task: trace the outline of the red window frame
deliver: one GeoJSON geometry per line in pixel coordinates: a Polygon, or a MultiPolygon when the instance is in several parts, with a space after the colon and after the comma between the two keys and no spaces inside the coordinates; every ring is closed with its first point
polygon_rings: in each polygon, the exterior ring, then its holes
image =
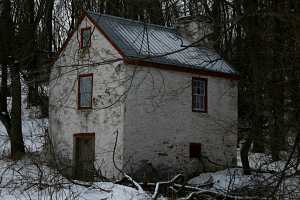
{"type": "Polygon", "coordinates": [[[91,27],[86,27],[88,28],[83,28],[81,29],[80,38],[80,49],[87,48],[91,47],[91,35],[92,35],[91,31],[91,27]],[[83,34],[85,31],[89,31],[90,33],[89,42],[88,46],[83,46],[83,34]]]}
{"type": "Polygon", "coordinates": [[[77,99],[77,106],[78,110],[87,109],[92,109],[92,103],[93,99],[92,101],[93,95],[93,73],[90,73],[86,74],[80,74],[78,77],[78,87],[77,92],[78,90],[77,99]],[[80,89],[80,81],[81,83],[80,79],[83,77],[90,77],[92,78],[91,91],[91,99],[90,106],[87,107],[81,106],[81,101],[80,94],[81,96],[80,89]]]}
{"type": "Polygon", "coordinates": [[[208,99],[207,82],[208,82],[206,78],[194,77],[192,77],[192,111],[194,112],[198,112],[207,113],[208,107],[208,99]],[[198,81],[199,80],[204,81],[204,110],[200,110],[196,108],[196,101],[195,96],[194,94],[196,81],[198,81]]]}
{"type": "Polygon", "coordinates": [[[73,135],[75,139],[76,138],[95,138],[95,132],[91,132],[89,133],[76,133],[73,135]]]}

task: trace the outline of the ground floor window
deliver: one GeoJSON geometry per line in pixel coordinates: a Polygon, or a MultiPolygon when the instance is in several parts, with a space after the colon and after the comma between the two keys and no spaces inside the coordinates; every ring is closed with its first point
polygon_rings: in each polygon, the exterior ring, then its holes
{"type": "Polygon", "coordinates": [[[201,144],[199,143],[190,143],[189,148],[190,154],[190,158],[200,158],[201,154],[201,144]]]}

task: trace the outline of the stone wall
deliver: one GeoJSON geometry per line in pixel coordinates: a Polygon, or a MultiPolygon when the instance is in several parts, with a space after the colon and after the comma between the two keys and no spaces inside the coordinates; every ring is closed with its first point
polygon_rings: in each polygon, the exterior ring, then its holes
{"type": "Polygon", "coordinates": [[[188,175],[205,170],[213,170],[236,164],[237,117],[237,82],[222,78],[203,76],[195,74],[164,70],[156,68],[152,68],[129,66],[129,71],[135,71],[134,82],[126,101],[126,105],[124,129],[124,163],[127,164],[126,169],[132,172],[137,171],[146,166],[153,168],[163,176],[170,176],[175,173],[184,173],[188,175]],[[191,90],[192,77],[196,77],[207,78],[208,90],[208,113],[192,112],[192,88],[191,90]],[[190,158],[189,151],[189,143],[201,143],[203,159],[190,158]],[[213,162],[221,165],[212,165],[206,158],[213,162]]]}
{"type": "Polygon", "coordinates": [[[171,176],[175,173],[184,173],[190,175],[205,170],[213,170],[221,167],[211,164],[208,159],[223,166],[236,164],[237,105],[237,82],[227,79],[166,70],[157,68],[126,65],[119,61],[103,64],[105,61],[122,58],[118,53],[86,17],[81,24],[79,28],[92,27],[92,45],[87,52],[79,49],[80,31],[74,33],[71,39],[52,69],[50,87],[49,112],[50,133],[54,147],[55,154],[61,158],[62,164],[66,165],[71,174],[73,158],[74,134],[79,133],[95,133],[95,149],[96,157],[95,166],[105,176],[109,178],[120,178],[120,173],[115,167],[113,161],[113,149],[118,134],[115,158],[117,166],[131,174],[141,177],[148,173],[154,173],[158,176],[171,176]],[[83,110],[77,110],[77,96],[78,74],[93,73],[94,78],[93,89],[93,109],[83,110]],[[192,92],[191,87],[192,77],[208,78],[208,113],[202,113],[192,112],[192,92]],[[199,160],[189,156],[189,143],[201,143],[203,159],[199,160]]]}
{"type": "Polygon", "coordinates": [[[93,25],[86,17],[81,24],[80,28],[91,27],[93,32],[91,46],[86,52],[81,51],[79,46],[80,40],[80,30],[74,34],[66,47],[52,69],[50,87],[50,100],[49,115],[50,133],[54,146],[55,154],[61,158],[62,164],[67,165],[71,174],[71,169],[73,157],[73,148],[74,144],[73,139],[74,134],[79,133],[95,133],[95,152],[96,160],[95,164],[96,168],[100,170],[103,175],[112,178],[118,177],[119,173],[115,168],[113,164],[113,149],[117,133],[118,131],[118,141],[117,152],[115,157],[117,165],[122,166],[123,116],[123,105],[119,98],[124,92],[124,73],[122,72],[121,61],[102,64],[100,63],[110,60],[116,59],[121,57],[118,53],[97,29],[93,25]],[[78,75],[86,73],[93,73],[93,109],[77,110],[78,75]]]}

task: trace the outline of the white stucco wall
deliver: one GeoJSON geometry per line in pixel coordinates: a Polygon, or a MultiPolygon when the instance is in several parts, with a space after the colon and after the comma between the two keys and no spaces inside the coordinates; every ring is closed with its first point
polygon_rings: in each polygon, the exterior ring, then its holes
{"type": "MultiPolygon", "coordinates": [[[[138,67],[124,64],[120,61],[107,64],[95,64],[101,62],[122,57],[93,25],[88,19],[84,19],[79,28],[92,27],[93,32],[92,39],[92,45],[88,53],[83,55],[79,50],[80,32],[75,32],[71,39],[52,69],[50,86],[49,90],[50,112],[49,116],[50,132],[56,154],[63,158],[64,163],[71,166],[73,155],[73,135],[77,133],[95,133],[96,168],[100,169],[102,174],[109,178],[115,178],[119,176],[119,172],[115,168],[113,162],[113,149],[116,137],[116,131],[118,131],[118,141],[116,155],[116,162],[118,166],[130,173],[139,169],[142,163],[149,162],[155,168],[166,173],[183,172],[189,174],[202,168],[198,159],[189,159],[189,143],[194,142],[202,144],[202,153],[214,162],[224,165],[235,164],[236,152],[237,116],[237,83],[228,79],[204,76],[188,73],[158,69],[149,67],[138,67]],[[93,73],[93,110],[77,110],[77,83],[78,75],[84,73],[93,73]],[[192,92],[191,87],[192,77],[202,77],[208,79],[208,113],[200,113],[192,112],[192,92]],[[89,67],[88,64],[94,63],[95,65],[89,67]]],[[[212,165],[205,161],[207,169],[213,169],[212,165]]]]}
{"type": "Polygon", "coordinates": [[[96,168],[101,169],[101,173],[105,176],[111,178],[117,177],[119,173],[114,167],[113,162],[113,148],[116,136],[116,131],[118,131],[118,142],[116,158],[117,165],[122,166],[122,153],[123,121],[123,104],[117,100],[120,95],[124,93],[124,87],[120,82],[124,81],[122,70],[120,65],[120,61],[107,64],[97,64],[93,67],[86,64],[93,64],[121,57],[118,53],[97,29],[93,25],[86,17],[80,25],[79,31],[74,33],[65,50],[62,52],[60,57],[54,65],[52,69],[50,87],[50,106],[49,111],[50,135],[53,141],[54,149],[58,155],[62,157],[64,164],[71,165],[73,156],[73,135],[77,133],[95,133],[95,152],[96,160],[95,164],[96,168]],[[93,109],[77,110],[78,74],[93,73],[93,109]],[[82,55],[79,49],[80,33],[80,28],[85,28],[92,27],[92,43],[88,53],[82,55]]]}
{"type": "MultiPolygon", "coordinates": [[[[203,156],[207,156],[213,162],[223,165],[235,165],[236,159],[237,121],[237,82],[227,79],[180,72],[147,67],[142,68],[140,67],[131,66],[127,69],[131,72],[135,70],[135,75],[131,90],[126,101],[124,136],[124,162],[126,169],[135,171],[146,162],[151,163],[153,167],[166,176],[173,174],[175,172],[189,174],[203,170],[201,162],[197,159],[189,157],[189,143],[201,143],[203,156]],[[208,113],[204,113],[192,112],[192,77],[208,78],[208,113]]],[[[212,165],[204,159],[206,170],[212,170],[220,167],[212,165]]]]}

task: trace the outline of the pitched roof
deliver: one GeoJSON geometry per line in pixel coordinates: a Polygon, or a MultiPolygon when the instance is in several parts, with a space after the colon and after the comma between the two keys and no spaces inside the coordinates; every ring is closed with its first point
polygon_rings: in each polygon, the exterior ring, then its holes
{"type": "Polygon", "coordinates": [[[132,60],[141,60],[153,63],[171,65],[175,67],[221,73],[227,75],[238,75],[238,72],[235,70],[228,64],[214,51],[203,47],[190,47],[191,43],[179,35],[175,29],[141,22],[122,18],[108,15],[91,12],[87,12],[87,16],[105,33],[108,38],[122,53],[125,58],[132,60]]]}

